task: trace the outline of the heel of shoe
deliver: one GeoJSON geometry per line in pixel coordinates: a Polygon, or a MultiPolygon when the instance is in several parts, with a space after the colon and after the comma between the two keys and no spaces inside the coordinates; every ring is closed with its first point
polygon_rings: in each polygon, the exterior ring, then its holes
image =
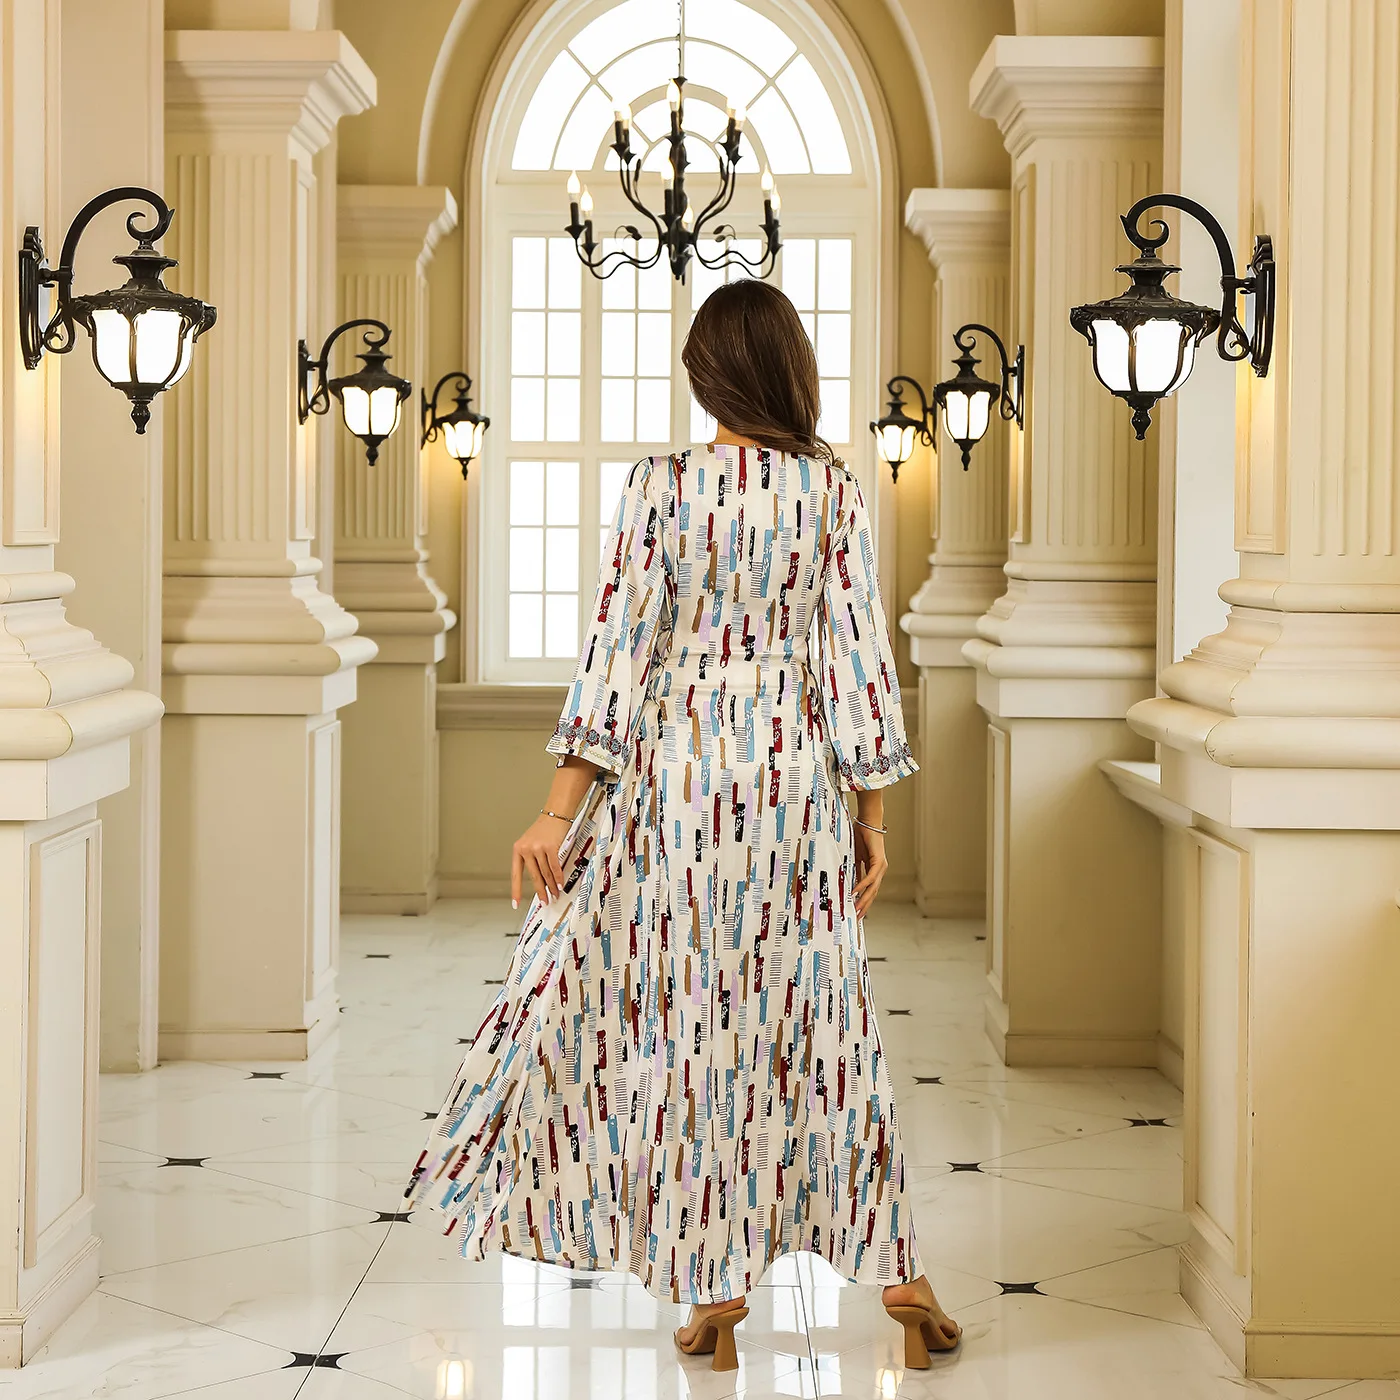
{"type": "Polygon", "coordinates": [[[929,1313],[922,1308],[903,1306],[887,1306],[886,1311],[891,1318],[901,1324],[904,1332],[906,1369],[928,1369],[931,1363],[928,1348],[924,1338],[923,1327],[929,1320],[929,1313]]]}
{"type": "Polygon", "coordinates": [[[740,1308],[714,1316],[711,1322],[716,1331],[716,1337],[712,1370],[718,1372],[738,1370],[738,1363],[734,1332],[736,1325],[748,1316],[748,1308],[740,1308]]]}

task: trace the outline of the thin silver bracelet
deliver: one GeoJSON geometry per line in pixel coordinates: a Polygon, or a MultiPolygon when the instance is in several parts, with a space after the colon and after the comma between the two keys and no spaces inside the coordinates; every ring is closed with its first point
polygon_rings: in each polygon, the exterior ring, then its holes
{"type": "Polygon", "coordinates": [[[884,826],[876,826],[861,820],[857,817],[851,818],[856,824],[876,833],[883,834],[887,834],[888,828],[884,826]]]}
{"type": "Polygon", "coordinates": [[[572,822],[572,818],[541,807],[540,814],[570,823],[572,822]]]}

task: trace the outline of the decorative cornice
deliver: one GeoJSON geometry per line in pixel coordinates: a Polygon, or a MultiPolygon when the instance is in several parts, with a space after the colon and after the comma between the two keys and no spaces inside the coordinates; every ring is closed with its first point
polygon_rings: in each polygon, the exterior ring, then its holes
{"type": "Polygon", "coordinates": [[[1123,796],[1159,819],[1166,825],[1182,828],[1192,825],[1192,814],[1189,808],[1166,797],[1162,788],[1161,766],[1157,763],[1108,759],[1099,762],[1099,768],[1123,796]]]}
{"type": "Polygon", "coordinates": [[[997,122],[1010,155],[1018,158],[1030,143],[1042,137],[1161,137],[1164,41],[1153,37],[1082,36],[999,36],[993,40],[969,83],[970,104],[975,112],[997,122]]]}
{"type": "Polygon", "coordinates": [[[1010,257],[1010,194],[1008,190],[988,189],[921,188],[911,189],[906,201],[904,215],[906,227],[921,238],[936,269],[955,262],[986,262],[1004,265],[1010,257]]]}
{"type": "Polygon", "coordinates": [[[359,113],[375,104],[377,93],[375,75],[344,34],[334,30],[286,31],[173,30],[166,33],[165,121],[167,133],[234,132],[249,135],[293,136],[308,156],[325,147],[341,118],[359,113]]]}
{"type": "Polygon", "coordinates": [[[450,189],[440,186],[374,185],[341,185],[338,189],[337,236],[341,257],[417,259],[426,268],[442,239],[458,225],[458,205],[450,189]]]}

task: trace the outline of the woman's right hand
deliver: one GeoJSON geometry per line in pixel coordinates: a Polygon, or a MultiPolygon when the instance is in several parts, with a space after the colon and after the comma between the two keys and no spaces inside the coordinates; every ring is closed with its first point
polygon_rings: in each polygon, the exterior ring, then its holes
{"type": "Polygon", "coordinates": [[[559,858],[559,850],[570,824],[564,818],[541,814],[514,843],[513,850],[511,891],[513,908],[517,908],[522,894],[522,874],[527,873],[541,902],[548,903],[562,891],[565,879],[559,858]]]}

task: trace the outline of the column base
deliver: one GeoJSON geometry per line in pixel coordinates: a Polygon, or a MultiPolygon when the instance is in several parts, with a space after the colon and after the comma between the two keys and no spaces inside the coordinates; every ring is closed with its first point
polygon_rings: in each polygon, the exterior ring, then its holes
{"type": "Polygon", "coordinates": [[[73,1314],[98,1287],[100,1239],[91,1234],[83,1244],[21,1312],[0,1315],[0,1369],[14,1369],[27,1364],[50,1339],[59,1326],[73,1314]]]}
{"type": "Polygon", "coordinates": [[[435,874],[429,879],[425,891],[402,893],[359,893],[342,890],[340,905],[342,913],[394,916],[421,916],[427,914],[436,903],[441,894],[439,878],[435,874]]]}
{"type": "Polygon", "coordinates": [[[308,1010],[306,1026],[281,1029],[258,1027],[209,1027],[193,1029],[162,1028],[159,1035],[159,1053],[161,1061],[296,1061],[308,1059],[338,1028],[338,1000],[333,990],[322,995],[308,1010]]]}

